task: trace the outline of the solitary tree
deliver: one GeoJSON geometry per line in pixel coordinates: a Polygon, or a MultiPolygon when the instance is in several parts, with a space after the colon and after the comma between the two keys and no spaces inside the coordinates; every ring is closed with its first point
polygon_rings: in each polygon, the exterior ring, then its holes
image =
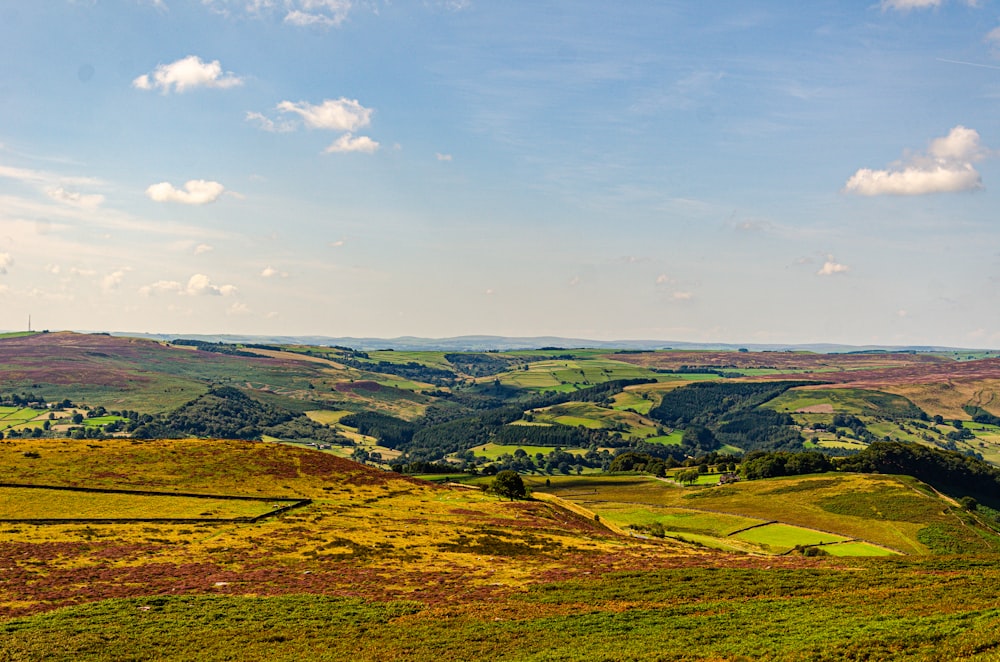
{"type": "Polygon", "coordinates": [[[525,498],[526,494],[526,489],[521,477],[517,472],[510,470],[504,470],[497,474],[492,483],[492,491],[499,496],[508,498],[512,500],[525,498]]]}

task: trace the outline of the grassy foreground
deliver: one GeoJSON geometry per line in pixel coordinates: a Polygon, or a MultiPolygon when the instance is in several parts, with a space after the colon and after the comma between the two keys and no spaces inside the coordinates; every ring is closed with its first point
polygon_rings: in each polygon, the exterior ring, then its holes
{"type": "MultiPolygon", "coordinates": [[[[674,541],[620,537],[593,520],[547,502],[505,502],[473,489],[440,486],[367,468],[327,454],[275,444],[207,440],[131,441],[18,440],[0,443],[0,481],[215,494],[310,498],[313,504],[258,523],[0,525],[0,660],[390,660],[634,660],[995,659],[1000,652],[1000,612],[995,598],[1000,576],[995,554],[877,558],[813,558],[724,552],[674,541]]],[[[805,503],[810,490],[825,500],[833,485],[801,483],[769,486],[771,502],[805,503]]],[[[733,533],[766,512],[717,519],[702,510],[685,525],[733,533]]],[[[664,492],[656,485],[618,480],[601,489],[624,499],[664,492]]],[[[690,511],[693,491],[670,488],[690,511]]],[[[858,517],[839,502],[831,502],[837,517],[858,517]]]]}
{"type": "Polygon", "coordinates": [[[733,659],[776,660],[888,659],[944,660],[993,659],[1000,650],[1000,613],[992,590],[1000,578],[994,565],[953,561],[944,563],[900,564],[879,563],[846,568],[750,569],[727,567],[613,573],[592,579],[545,583],[499,599],[429,606],[419,601],[379,602],[301,594],[264,598],[217,596],[160,597],[105,601],[0,624],[0,659],[98,659],[441,660],[610,660],[733,659]]]}

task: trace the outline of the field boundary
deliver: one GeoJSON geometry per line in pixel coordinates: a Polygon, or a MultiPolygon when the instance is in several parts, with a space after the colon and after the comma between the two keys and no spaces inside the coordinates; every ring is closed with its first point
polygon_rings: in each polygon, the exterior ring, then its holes
{"type": "Polygon", "coordinates": [[[209,499],[216,500],[264,502],[275,502],[287,504],[256,516],[246,516],[230,518],[212,518],[208,517],[196,518],[0,518],[0,523],[21,524],[109,524],[132,523],[173,523],[182,524],[205,523],[253,523],[282,514],[290,510],[313,504],[312,499],[292,497],[262,497],[172,492],[162,492],[147,490],[129,490],[110,488],[96,488],[32,484],[0,483],[0,488],[52,490],[98,494],[117,494],[135,496],[148,496],[209,499]]]}

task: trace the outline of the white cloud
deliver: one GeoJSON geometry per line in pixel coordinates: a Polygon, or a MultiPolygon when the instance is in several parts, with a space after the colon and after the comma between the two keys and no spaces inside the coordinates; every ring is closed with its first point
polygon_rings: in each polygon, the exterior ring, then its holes
{"type": "Polygon", "coordinates": [[[171,281],[161,280],[154,283],[139,288],[139,293],[144,296],[149,296],[154,294],[175,293],[180,293],[183,289],[182,284],[176,281],[171,281]]]}
{"type": "Polygon", "coordinates": [[[687,301],[693,299],[693,293],[684,291],[675,291],[672,296],[673,299],[677,301],[687,301]]]}
{"type": "Polygon", "coordinates": [[[437,153],[436,152],[435,156],[438,161],[449,162],[453,160],[452,154],[437,153]]]}
{"type": "Polygon", "coordinates": [[[677,281],[666,274],[661,274],[657,276],[656,281],[655,281],[657,285],[661,285],[670,284],[677,281]]]}
{"type": "Polygon", "coordinates": [[[883,11],[887,10],[908,11],[914,9],[924,9],[934,7],[938,7],[942,4],[942,0],[882,0],[881,5],[883,11]]]}
{"type": "Polygon", "coordinates": [[[190,277],[187,285],[174,281],[161,280],[149,285],[139,288],[138,292],[144,296],[173,293],[182,295],[197,296],[207,295],[212,296],[231,296],[238,291],[234,285],[214,285],[207,275],[201,274],[195,274],[190,277]]]}
{"type": "Polygon", "coordinates": [[[992,155],[989,150],[980,145],[978,132],[960,125],[953,128],[947,136],[933,139],[926,154],[917,154],[884,170],[860,169],[850,177],[844,187],[844,192],[867,196],[884,195],[919,195],[933,193],[969,191],[982,188],[981,177],[972,164],[992,155]]]}
{"type": "Polygon", "coordinates": [[[250,313],[251,311],[248,305],[244,303],[240,302],[234,302],[229,308],[227,312],[230,315],[245,315],[250,313]]]}
{"type": "Polygon", "coordinates": [[[324,100],[320,105],[314,105],[304,101],[296,103],[289,101],[281,101],[276,108],[283,113],[292,113],[300,116],[307,128],[352,132],[358,129],[369,125],[373,110],[362,106],[357,100],[350,100],[343,97],[337,100],[324,100]]]}
{"type": "Polygon", "coordinates": [[[6,275],[10,267],[12,267],[14,263],[13,259],[9,253],[0,253],[0,275],[6,275]]]}
{"type": "Polygon", "coordinates": [[[329,243],[331,247],[341,247],[345,245],[346,244],[346,240],[344,239],[340,239],[329,243]]]}
{"type": "Polygon", "coordinates": [[[348,0],[298,0],[298,2],[285,2],[291,7],[283,20],[287,23],[298,26],[309,26],[316,25],[325,27],[338,26],[345,21],[352,7],[352,2],[348,0]]]}
{"type": "Polygon", "coordinates": [[[65,203],[89,209],[93,209],[101,205],[105,199],[103,195],[97,194],[82,194],[77,192],[69,191],[61,187],[46,191],[47,195],[54,200],[65,203]]]}
{"type": "Polygon", "coordinates": [[[126,274],[127,269],[120,269],[106,275],[102,280],[101,287],[106,292],[110,292],[118,289],[126,274]]]}
{"type": "Polygon", "coordinates": [[[496,291],[492,288],[487,288],[484,293],[485,295],[490,296],[494,295],[496,291]]]}
{"type": "Polygon", "coordinates": [[[74,267],[70,269],[70,273],[72,276],[83,277],[91,277],[95,276],[97,272],[92,269],[83,269],[74,267]]]}
{"type": "MultiPolygon", "coordinates": [[[[906,12],[913,10],[937,8],[944,4],[943,0],[882,0],[880,4],[883,11],[892,10],[906,12]]],[[[962,4],[975,8],[979,6],[980,0],[963,0],[962,4]]]]}
{"type": "Polygon", "coordinates": [[[223,185],[215,181],[197,180],[191,180],[186,182],[183,189],[177,189],[168,182],[163,182],[149,186],[146,191],[146,195],[151,199],[157,202],[176,202],[184,204],[199,205],[211,203],[217,200],[225,190],[223,185]]]}
{"type": "Polygon", "coordinates": [[[212,284],[208,276],[201,274],[194,274],[190,279],[184,291],[185,294],[196,296],[204,295],[219,296],[229,296],[237,292],[237,288],[232,285],[223,285],[219,286],[212,284]]]}
{"type": "Polygon", "coordinates": [[[49,273],[55,275],[59,275],[61,271],[61,267],[56,264],[50,264],[45,267],[45,270],[49,273]]]}
{"type": "Polygon", "coordinates": [[[379,147],[379,143],[366,136],[353,137],[351,133],[345,133],[325,149],[325,153],[349,153],[353,152],[370,153],[377,151],[379,147]]]}
{"type": "Polygon", "coordinates": [[[197,255],[205,254],[214,250],[214,247],[210,245],[202,243],[197,245],[194,249],[194,254],[197,255]]]}
{"type": "Polygon", "coordinates": [[[224,89],[242,85],[244,81],[230,72],[223,72],[219,60],[205,63],[197,56],[192,55],[166,65],[158,65],[151,74],[144,74],[134,79],[132,83],[135,88],[145,90],[159,89],[165,94],[171,91],[181,93],[194,88],[203,87],[224,89]]]}
{"type": "Polygon", "coordinates": [[[849,267],[843,264],[836,262],[833,256],[828,256],[822,267],[816,272],[817,275],[822,276],[829,276],[846,273],[849,271],[849,267]]]}
{"type": "Polygon", "coordinates": [[[288,121],[276,122],[262,114],[257,112],[250,112],[248,111],[245,116],[246,121],[256,123],[260,129],[270,132],[279,133],[284,133],[293,131],[297,128],[295,123],[288,121]]]}
{"type": "Polygon", "coordinates": [[[266,278],[271,278],[277,276],[284,278],[288,277],[288,273],[280,271],[270,266],[267,266],[261,271],[260,276],[266,278]]]}

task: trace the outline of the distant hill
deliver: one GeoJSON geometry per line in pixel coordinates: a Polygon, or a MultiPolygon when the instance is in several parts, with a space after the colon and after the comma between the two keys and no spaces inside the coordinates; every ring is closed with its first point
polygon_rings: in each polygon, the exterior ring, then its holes
{"type": "Polygon", "coordinates": [[[743,349],[753,351],[806,351],[820,353],[874,352],[888,351],[901,352],[974,351],[969,349],[938,346],[903,346],[875,345],[857,346],[828,343],[796,344],[764,344],[706,343],[660,340],[598,340],[549,336],[529,337],[512,337],[485,335],[474,335],[443,338],[426,338],[407,336],[392,338],[316,336],[265,336],[230,334],[209,334],[112,332],[112,335],[167,340],[179,338],[212,342],[294,345],[344,346],[363,351],[390,349],[405,351],[464,351],[519,350],[547,348],[580,349],[663,350],[667,349],[688,350],[732,351],[743,349]]]}

